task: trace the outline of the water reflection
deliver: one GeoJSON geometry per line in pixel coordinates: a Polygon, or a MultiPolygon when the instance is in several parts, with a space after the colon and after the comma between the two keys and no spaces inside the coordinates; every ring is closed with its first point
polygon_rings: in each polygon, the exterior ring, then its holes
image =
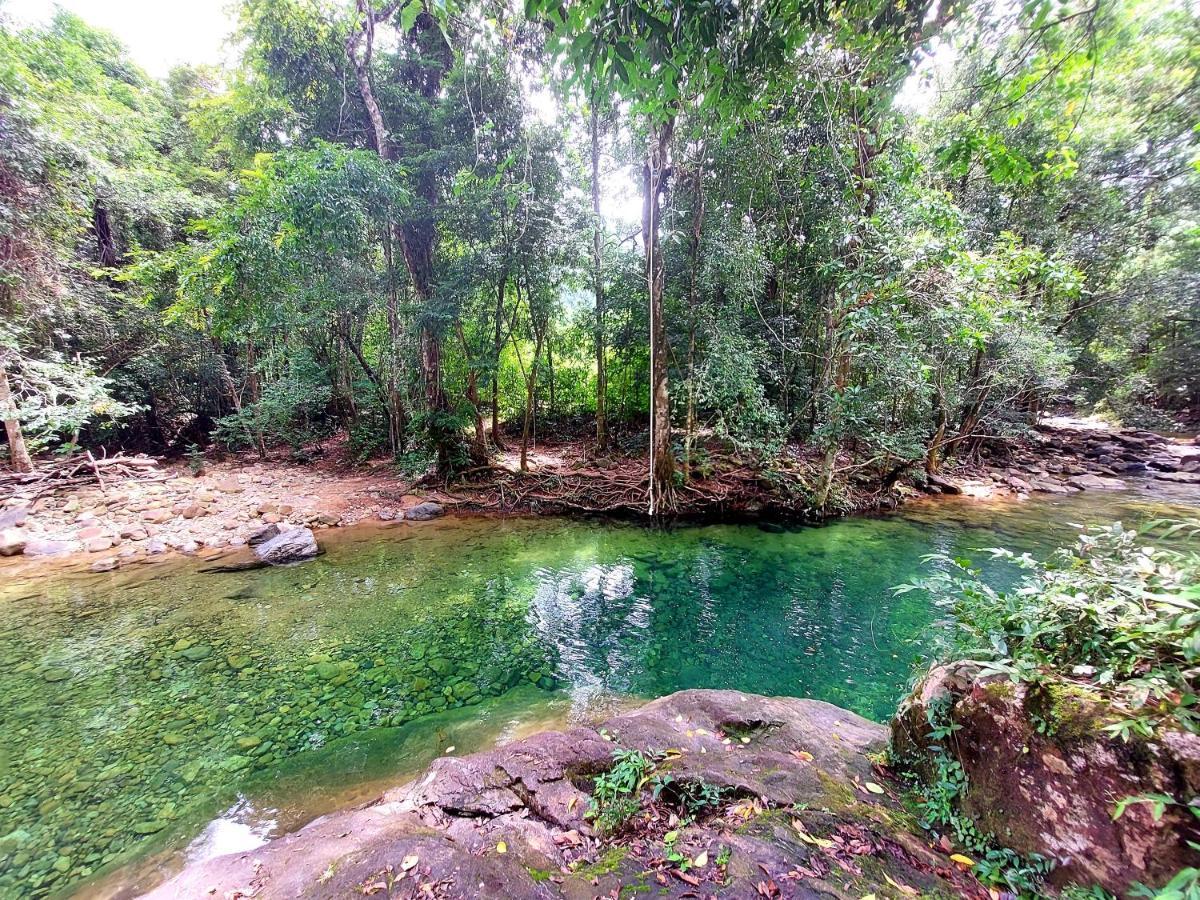
{"type": "Polygon", "coordinates": [[[448,714],[487,724],[489,740],[508,732],[484,711],[511,695],[532,696],[530,708],[560,704],[562,716],[600,715],[623,697],[652,697],[683,688],[711,687],[822,698],[880,720],[889,716],[918,658],[948,626],[920,594],[892,595],[891,587],[916,577],[930,551],[961,555],[991,544],[1038,552],[1072,538],[1071,521],[1135,521],[1167,513],[1172,497],[1108,494],[1051,498],[1004,506],[947,503],[914,507],[900,516],[842,521],[822,528],[689,527],[668,531],[564,520],[461,521],[327,535],[327,555],[295,569],[201,575],[191,563],[42,580],[14,577],[0,583],[7,614],[0,623],[0,840],[0,895],[41,896],[153,848],[191,840],[216,816],[199,848],[252,840],[305,819],[322,787],[370,783],[357,747],[374,747],[387,757],[386,778],[430,757],[430,746],[469,745],[435,723],[448,714]],[[264,800],[263,783],[293,769],[298,787],[287,802],[264,800]],[[423,736],[415,743],[375,743],[375,737],[411,729],[423,736]]]}

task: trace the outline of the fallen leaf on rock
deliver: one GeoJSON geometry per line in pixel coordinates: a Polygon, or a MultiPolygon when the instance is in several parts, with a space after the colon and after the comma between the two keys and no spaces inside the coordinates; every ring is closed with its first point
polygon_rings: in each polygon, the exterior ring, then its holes
{"type": "Polygon", "coordinates": [[[681,880],[693,886],[699,886],[700,880],[697,878],[677,869],[671,870],[672,874],[681,880]]]}
{"type": "Polygon", "coordinates": [[[965,867],[970,867],[975,865],[975,861],[969,857],[958,853],[950,855],[951,860],[965,867]]]}
{"type": "Polygon", "coordinates": [[[572,830],[559,834],[555,835],[553,839],[555,844],[559,846],[568,846],[575,847],[582,844],[582,839],[577,830],[572,830]]]}
{"type": "Polygon", "coordinates": [[[797,759],[804,762],[812,762],[814,758],[813,754],[803,750],[791,750],[791,755],[797,759]]]}
{"type": "Polygon", "coordinates": [[[876,794],[884,794],[885,790],[882,786],[874,782],[869,781],[864,783],[865,788],[870,792],[876,794]]]}
{"type": "Polygon", "coordinates": [[[895,881],[891,876],[885,873],[885,880],[892,886],[906,896],[917,896],[920,892],[911,886],[895,881]]]}
{"type": "Polygon", "coordinates": [[[698,855],[697,855],[693,861],[693,865],[697,868],[702,868],[708,864],[708,856],[707,851],[703,851],[698,855]]]}
{"type": "Polygon", "coordinates": [[[507,844],[503,841],[499,841],[496,845],[495,849],[498,854],[505,854],[507,851],[507,844]]]}
{"type": "Polygon", "coordinates": [[[808,833],[804,827],[803,823],[795,819],[792,822],[793,827],[797,832],[799,838],[806,843],[825,849],[834,845],[832,840],[815,837],[808,833]]]}
{"type": "Polygon", "coordinates": [[[402,870],[407,872],[416,867],[419,861],[419,857],[416,855],[409,855],[404,858],[401,865],[402,870]]]}

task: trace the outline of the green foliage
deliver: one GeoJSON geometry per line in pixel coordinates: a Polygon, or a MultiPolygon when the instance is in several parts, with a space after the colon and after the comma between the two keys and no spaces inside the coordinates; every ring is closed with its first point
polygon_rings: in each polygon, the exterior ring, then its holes
{"type": "Polygon", "coordinates": [[[285,444],[296,451],[328,434],[326,409],[331,397],[329,388],[316,382],[311,364],[306,368],[298,365],[285,377],[271,382],[264,390],[260,399],[217,421],[213,437],[231,449],[252,449],[261,438],[267,445],[285,444]]]}
{"type": "Polygon", "coordinates": [[[999,844],[995,837],[982,831],[972,818],[960,810],[961,799],[968,789],[968,778],[961,764],[948,750],[950,740],[959,726],[952,722],[947,695],[927,705],[926,712],[930,727],[932,775],[919,786],[920,797],[917,804],[921,814],[921,827],[936,833],[946,834],[969,853],[973,863],[972,871],[984,885],[999,887],[1023,897],[1040,897],[1045,876],[1053,869],[1053,862],[1037,854],[1023,855],[999,844]]]}
{"type": "Polygon", "coordinates": [[[1023,573],[1014,587],[1002,591],[990,586],[968,562],[934,554],[927,559],[936,571],[919,584],[899,587],[898,592],[921,588],[954,612],[963,634],[962,651],[971,657],[990,660],[992,669],[1029,682],[1072,675],[1075,671],[1094,673],[1090,684],[1126,714],[1108,728],[1122,738],[1151,734],[1157,721],[1200,731],[1195,682],[1196,664],[1200,656],[1200,554],[1168,545],[1172,539],[1195,525],[1158,523],[1143,534],[1115,524],[1083,533],[1073,548],[1064,548],[1042,562],[1001,549],[989,550],[994,558],[1009,560],[1023,573]]]}
{"type": "Polygon", "coordinates": [[[656,760],[638,751],[619,748],[613,750],[613,766],[609,771],[596,776],[587,816],[593,820],[598,831],[602,834],[611,834],[619,830],[640,810],[641,806],[639,795],[653,772],[656,760]]]}
{"type": "Polygon", "coordinates": [[[702,780],[690,781],[677,779],[661,766],[670,759],[667,753],[644,753],[617,747],[613,752],[613,766],[606,772],[596,776],[587,816],[594,821],[600,834],[612,834],[624,827],[642,808],[644,788],[650,787],[649,799],[669,804],[680,812],[682,823],[690,822],[701,812],[719,805],[723,794],[721,789],[702,780]]]}

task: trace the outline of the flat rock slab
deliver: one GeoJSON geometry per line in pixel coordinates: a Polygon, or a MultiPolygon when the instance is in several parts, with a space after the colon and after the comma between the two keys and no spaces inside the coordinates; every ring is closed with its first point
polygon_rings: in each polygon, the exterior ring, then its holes
{"type": "Polygon", "coordinates": [[[1126,483],[1120,479],[1089,474],[1073,476],[1067,480],[1071,485],[1084,490],[1121,490],[1126,487],[1126,483]]]}
{"type": "Polygon", "coordinates": [[[639,892],[668,897],[725,896],[845,897],[894,896],[897,883],[925,895],[984,896],[978,886],[906,828],[909,821],[865,754],[885,747],[887,730],[842,709],[816,701],[764,697],[736,692],[695,690],[676,693],[597,727],[545,733],[470,757],[437,759],[423,776],[364,807],[327,816],[253,851],[218,858],[190,867],[148,895],[155,898],[211,897],[329,898],[366,895],[449,898],[589,898],[639,892]],[[720,806],[686,827],[646,817],[632,835],[598,838],[586,816],[594,776],[610,768],[615,746],[671,753],[660,766],[679,783],[703,782],[723,790],[720,806]],[[664,862],[662,836],[669,827],[679,832],[675,849],[703,862],[683,872],[664,862]],[[717,869],[718,855],[728,856],[726,867],[717,869]]]}
{"type": "Polygon", "coordinates": [[[1189,484],[1200,484],[1200,472],[1156,472],[1154,477],[1157,479],[1171,482],[1189,484]]]}

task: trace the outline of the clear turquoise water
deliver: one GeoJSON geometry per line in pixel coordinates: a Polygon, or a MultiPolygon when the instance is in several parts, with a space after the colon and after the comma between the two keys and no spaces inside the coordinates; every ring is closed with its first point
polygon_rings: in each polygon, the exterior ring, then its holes
{"type": "Polygon", "coordinates": [[[1157,494],[1086,494],[1007,505],[928,503],[891,517],[852,519],[817,528],[768,529],[742,524],[655,530],[634,525],[558,520],[464,520],[325,533],[326,555],[296,568],[205,574],[202,563],[185,561],[106,574],[8,577],[0,587],[0,698],[0,897],[25,897],[72,890],[90,877],[156,851],[185,845],[225,809],[231,822],[257,822],[260,836],[294,826],[361,789],[411,773],[453,742],[462,753],[536,721],[559,722],[628,698],[652,697],[683,688],[710,687],[823,698],[881,721],[889,716],[918,662],[949,628],[918,592],[893,597],[890,588],[919,574],[922,555],[936,550],[962,555],[989,545],[1041,552],[1072,538],[1071,522],[1134,521],[1185,508],[1192,496],[1161,488],[1157,494]]]}

